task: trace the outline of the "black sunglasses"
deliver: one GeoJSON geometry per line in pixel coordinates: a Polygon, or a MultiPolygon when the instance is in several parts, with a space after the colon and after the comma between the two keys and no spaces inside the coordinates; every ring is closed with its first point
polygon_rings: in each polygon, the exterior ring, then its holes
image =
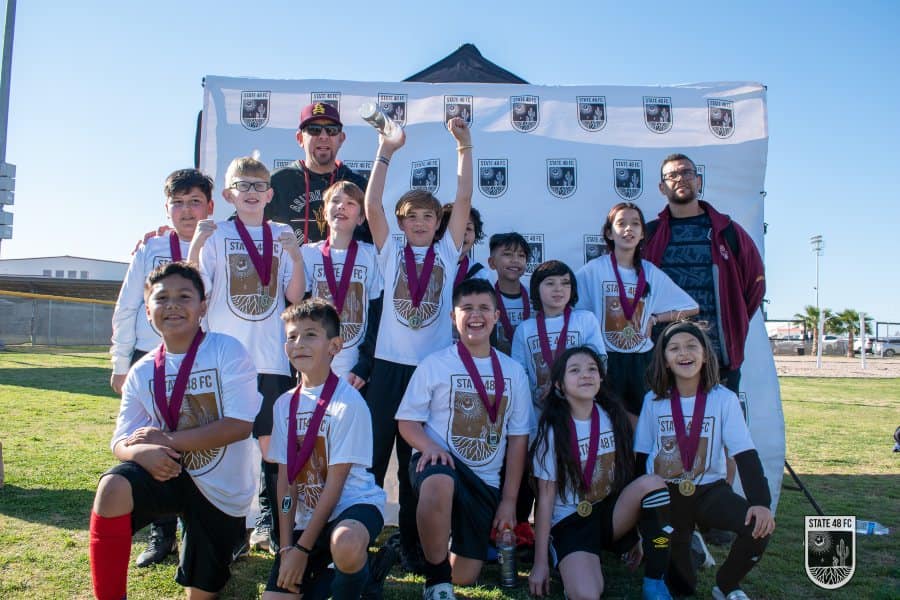
{"type": "Polygon", "coordinates": [[[322,132],[324,130],[330,138],[338,135],[342,131],[342,127],[339,125],[331,124],[327,125],[315,124],[306,125],[303,130],[311,136],[314,137],[318,137],[322,132]]]}

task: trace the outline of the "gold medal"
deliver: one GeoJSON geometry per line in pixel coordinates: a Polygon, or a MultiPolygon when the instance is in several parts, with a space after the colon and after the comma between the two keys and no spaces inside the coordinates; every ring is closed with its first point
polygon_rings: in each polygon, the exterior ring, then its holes
{"type": "Polygon", "coordinates": [[[422,324],[422,320],[420,316],[414,314],[408,318],[408,323],[410,328],[416,330],[420,328],[422,324]]]}
{"type": "Polygon", "coordinates": [[[678,485],[679,491],[681,495],[686,496],[690,496],[694,494],[696,487],[694,483],[690,480],[686,479],[681,481],[678,485]]]}
{"type": "Polygon", "coordinates": [[[582,500],[582,501],[578,503],[576,510],[577,514],[582,517],[587,517],[591,515],[592,511],[592,504],[586,500],[582,500]]]}

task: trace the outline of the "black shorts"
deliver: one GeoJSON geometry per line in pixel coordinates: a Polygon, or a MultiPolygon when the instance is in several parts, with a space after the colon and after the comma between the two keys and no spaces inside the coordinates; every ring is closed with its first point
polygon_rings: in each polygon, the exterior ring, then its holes
{"type": "Polygon", "coordinates": [[[296,385],[296,381],[289,376],[274,374],[257,374],[258,391],[262,394],[262,403],[253,425],[253,436],[257,438],[271,435],[273,427],[273,408],[276,401],[282,394],[296,385]]]}
{"type": "Polygon", "coordinates": [[[448,475],[454,479],[454,494],[451,512],[451,552],[459,556],[483,561],[487,559],[492,525],[500,499],[500,490],[488,485],[458,458],[454,459],[455,469],[442,464],[429,465],[421,472],[416,473],[416,466],[422,454],[417,452],[412,455],[409,465],[409,473],[417,499],[422,484],[427,477],[438,474],[448,475]]]}
{"type": "Polygon", "coordinates": [[[594,504],[591,514],[584,518],[575,513],[566,517],[551,528],[551,540],[550,549],[554,565],[558,563],[570,553],[581,551],[601,556],[601,551],[605,550],[621,554],[629,550],[638,540],[637,532],[633,529],[616,541],[613,537],[613,513],[620,494],[615,493],[594,504]]]}
{"type": "Polygon", "coordinates": [[[649,388],[647,384],[646,375],[652,356],[652,351],[637,353],[623,353],[611,351],[607,354],[607,366],[608,380],[610,385],[627,411],[636,416],[640,414],[642,408],[644,397],[649,388]]]}
{"type": "Polygon", "coordinates": [[[137,531],[162,516],[180,515],[184,528],[176,580],[183,587],[194,587],[214,594],[222,589],[230,576],[229,567],[233,559],[232,550],[245,534],[245,516],[235,517],[222,512],[202,494],[187,471],[183,469],[179,476],[164,482],[157,481],[142,466],[130,461],[115,466],[106,473],[120,475],[131,483],[134,508],[131,515],[132,531],[137,531]]]}
{"type": "MultiPolygon", "coordinates": [[[[313,587],[317,581],[327,574],[328,566],[332,561],[330,546],[331,535],[336,526],[345,520],[354,520],[364,524],[370,536],[370,545],[377,538],[383,527],[383,518],[380,511],[374,505],[366,504],[357,504],[349,507],[328,523],[318,537],[311,551],[300,587],[301,593],[313,587]]],[[[266,585],[266,591],[292,594],[289,590],[277,586],[281,554],[277,554],[266,585]]],[[[293,544],[299,540],[303,532],[297,529],[293,533],[293,544]]]]}

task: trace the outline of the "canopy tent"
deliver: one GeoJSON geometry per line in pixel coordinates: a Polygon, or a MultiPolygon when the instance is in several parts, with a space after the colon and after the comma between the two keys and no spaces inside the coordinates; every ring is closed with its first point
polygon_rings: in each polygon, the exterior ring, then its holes
{"type": "Polygon", "coordinates": [[[444,58],[404,80],[408,82],[443,83],[464,82],[528,84],[528,82],[507,70],[486,59],[473,44],[466,43],[444,58]]]}

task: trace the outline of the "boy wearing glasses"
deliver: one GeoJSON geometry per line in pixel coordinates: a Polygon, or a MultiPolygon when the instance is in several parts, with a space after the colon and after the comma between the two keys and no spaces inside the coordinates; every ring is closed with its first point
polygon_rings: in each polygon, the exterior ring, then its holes
{"type": "MultiPolygon", "coordinates": [[[[263,456],[267,455],[272,426],[272,408],[276,399],[293,385],[288,361],[283,350],[285,335],[279,317],[285,306],[285,299],[294,304],[302,300],[306,288],[303,260],[294,233],[288,225],[268,221],[264,216],[264,208],[271,201],[273,193],[267,168],[255,158],[241,157],[233,160],[226,171],[223,198],[237,210],[234,221],[200,220],[190,247],[190,260],[198,263],[208,292],[208,324],[210,331],[229,334],[240,341],[253,359],[258,375],[258,389],[263,398],[262,407],[254,423],[253,435],[258,439],[263,456]]],[[[275,505],[275,487],[277,480],[277,465],[262,461],[263,474],[261,502],[262,513],[250,543],[274,551],[274,541],[268,540],[272,524],[271,507],[275,505]]]]}
{"type": "Polygon", "coordinates": [[[296,139],[307,157],[274,172],[271,179],[274,195],[272,202],[266,208],[265,217],[291,225],[300,244],[325,240],[325,234],[317,224],[316,215],[323,207],[322,193],[335,182],[343,180],[352,182],[365,192],[367,182],[365,178],[355,173],[337,159],[337,154],[347,135],[343,131],[339,113],[335,107],[325,102],[316,102],[302,108],[296,139]]]}

